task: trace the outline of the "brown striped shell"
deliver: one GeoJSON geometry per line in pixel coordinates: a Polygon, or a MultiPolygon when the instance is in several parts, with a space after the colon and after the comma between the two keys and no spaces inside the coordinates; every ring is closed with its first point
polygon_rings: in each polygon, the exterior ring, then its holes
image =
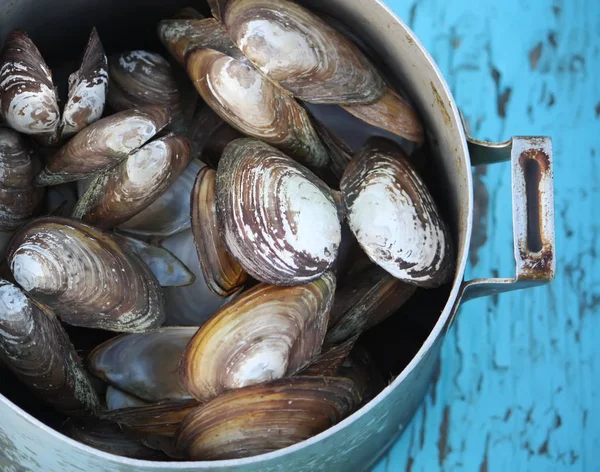
{"type": "Polygon", "coordinates": [[[292,285],[316,279],[330,267],[336,259],[341,239],[341,228],[337,211],[336,201],[330,189],[311,172],[276,149],[260,141],[249,139],[238,139],[228,145],[220,161],[217,176],[217,207],[218,217],[223,230],[223,239],[230,253],[252,277],[264,282],[279,285],[292,285]]]}
{"type": "Polygon", "coordinates": [[[148,268],[135,256],[128,256],[110,236],[92,227],[73,220],[55,217],[47,217],[38,219],[26,225],[16,233],[9,249],[7,259],[16,282],[33,297],[49,306],[64,322],[78,326],[126,332],[142,332],[157,328],[165,319],[164,302],[160,286],[148,268]]]}

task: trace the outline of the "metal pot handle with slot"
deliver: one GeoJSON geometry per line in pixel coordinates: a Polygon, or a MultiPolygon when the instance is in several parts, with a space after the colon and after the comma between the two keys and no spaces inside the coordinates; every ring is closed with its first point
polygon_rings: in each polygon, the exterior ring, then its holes
{"type": "Polygon", "coordinates": [[[552,140],[548,137],[514,137],[506,142],[496,143],[477,140],[466,134],[471,161],[473,166],[491,164],[510,160],[512,181],[512,210],[514,253],[516,265],[516,275],[510,278],[483,278],[463,281],[452,317],[461,303],[485,296],[547,284],[554,279],[556,266],[555,243],[553,171],[552,140]]]}

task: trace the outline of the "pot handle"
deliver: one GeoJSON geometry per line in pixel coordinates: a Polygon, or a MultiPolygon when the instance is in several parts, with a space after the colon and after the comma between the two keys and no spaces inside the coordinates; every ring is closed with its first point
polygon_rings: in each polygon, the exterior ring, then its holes
{"type": "Polygon", "coordinates": [[[553,280],[555,275],[555,235],[552,143],[550,137],[514,137],[507,142],[495,143],[476,140],[466,134],[472,165],[490,164],[510,160],[512,177],[512,204],[514,251],[516,266],[516,276],[511,278],[483,278],[463,282],[455,309],[463,302],[485,296],[547,284],[553,280]]]}

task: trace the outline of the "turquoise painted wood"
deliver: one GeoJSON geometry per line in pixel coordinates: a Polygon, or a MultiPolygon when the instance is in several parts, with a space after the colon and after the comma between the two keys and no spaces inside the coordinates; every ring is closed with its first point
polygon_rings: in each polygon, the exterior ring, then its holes
{"type": "MultiPolygon", "coordinates": [[[[557,250],[557,279],[551,286],[471,302],[463,307],[444,347],[439,376],[414,420],[384,459],[375,467],[374,472],[395,471],[593,471],[600,470],[600,262],[600,64],[600,2],[596,0],[484,0],[477,2],[462,0],[388,0],[392,9],[411,26],[444,72],[458,104],[469,121],[472,134],[479,139],[504,140],[513,135],[551,135],[554,141],[557,250]]],[[[476,218],[469,277],[513,275],[512,238],[508,163],[475,170],[476,218]]]]}

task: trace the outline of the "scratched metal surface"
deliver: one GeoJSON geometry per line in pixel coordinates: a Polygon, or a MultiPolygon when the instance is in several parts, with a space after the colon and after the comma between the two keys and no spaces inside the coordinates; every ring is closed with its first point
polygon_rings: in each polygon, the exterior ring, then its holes
{"type": "MultiPolygon", "coordinates": [[[[554,139],[557,252],[557,279],[551,286],[471,302],[463,306],[444,346],[439,374],[425,401],[407,431],[375,468],[373,472],[450,470],[501,471],[600,471],[600,408],[597,403],[600,392],[600,267],[598,262],[600,211],[600,3],[596,0],[484,0],[480,2],[461,0],[388,0],[395,12],[408,22],[440,66],[476,138],[500,141],[513,135],[544,134],[554,139]]],[[[466,277],[497,275],[510,276],[513,272],[509,164],[501,164],[475,170],[476,216],[471,258],[466,277]]]]}

